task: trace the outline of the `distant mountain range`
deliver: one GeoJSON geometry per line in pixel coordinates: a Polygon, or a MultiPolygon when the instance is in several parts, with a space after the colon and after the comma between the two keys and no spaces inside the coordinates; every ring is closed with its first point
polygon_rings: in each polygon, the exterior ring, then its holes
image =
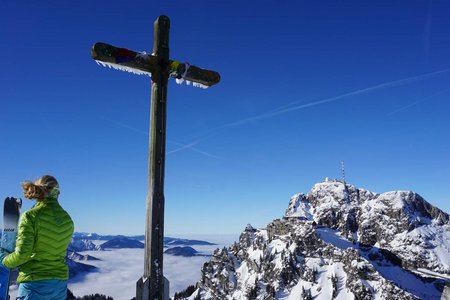
{"type": "MultiPolygon", "coordinates": [[[[145,236],[134,236],[112,235],[99,235],[95,233],[74,233],[73,237],[68,249],[70,251],[76,252],[89,251],[99,251],[107,249],[136,248],[144,248],[144,244],[140,241],[144,241],[145,236]],[[106,241],[96,245],[93,241],[106,241]]],[[[170,248],[176,246],[197,246],[214,245],[216,244],[201,240],[182,239],[180,238],[164,237],[164,248],[170,248]]]]}
{"type": "MultiPolygon", "coordinates": [[[[132,240],[144,241],[146,236],[142,235],[125,236],[123,235],[101,235],[94,233],[90,233],[76,232],[73,236],[73,240],[96,241],[108,241],[110,240],[124,238],[132,240]]],[[[164,241],[165,247],[173,246],[178,245],[176,246],[182,245],[186,246],[201,245],[214,245],[216,244],[201,240],[186,239],[169,237],[164,237],[164,241]]],[[[92,250],[94,249],[89,249],[92,250]]]]}
{"type": "Polygon", "coordinates": [[[144,240],[146,236],[142,235],[125,236],[123,235],[102,235],[95,233],[75,232],[73,236],[74,239],[91,240],[89,241],[95,240],[99,240],[106,241],[122,237],[125,237],[129,239],[138,240],[144,240]]]}

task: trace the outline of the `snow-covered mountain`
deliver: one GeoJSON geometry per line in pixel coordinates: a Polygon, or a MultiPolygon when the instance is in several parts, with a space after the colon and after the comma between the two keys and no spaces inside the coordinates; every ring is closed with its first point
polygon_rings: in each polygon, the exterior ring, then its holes
{"type": "Polygon", "coordinates": [[[90,255],[85,254],[81,254],[77,252],[68,251],[66,258],[67,259],[78,261],[92,261],[99,260],[99,259],[90,255]]]}
{"type": "Polygon", "coordinates": [[[337,181],[327,181],[315,185],[308,195],[298,194],[293,197],[286,212],[286,216],[294,216],[299,214],[311,214],[318,225],[322,225],[338,230],[343,237],[361,244],[389,250],[401,259],[402,266],[411,269],[422,268],[441,273],[450,274],[450,218],[448,214],[433,206],[416,193],[409,191],[400,191],[377,194],[337,181]]]}
{"type": "Polygon", "coordinates": [[[327,180],[315,185],[308,194],[297,194],[292,197],[284,217],[276,220],[259,230],[248,225],[240,236],[239,242],[230,247],[216,250],[210,261],[203,266],[201,278],[195,291],[188,299],[320,299],[440,299],[446,284],[450,284],[450,226],[449,215],[428,203],[419,195],[411,191],[390,192],[382,194],[373,193],[336,180],[327,180]]]}
{"type": "Polygon", "coordinates": [[[68,251],[77,252],[87,251],[96,250],[102,250],[100,249],[102,248],[95,244],[90,240],[86,239],[77,238],[73,237],[71,241],[68,248],[68,251]]]}

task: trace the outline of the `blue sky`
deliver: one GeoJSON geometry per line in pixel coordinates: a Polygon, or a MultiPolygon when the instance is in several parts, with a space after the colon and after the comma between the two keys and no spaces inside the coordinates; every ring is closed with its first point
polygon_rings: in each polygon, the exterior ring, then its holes
{"type": "MultiPolygon", "coordinates": [[[[307,191],[324,177],[341,178],[341,161],[345,160],[347,182],[378,193],[393,190],[414,190],[445,211],[450,212],[450,138],[450,17],[450,2],[443,1],[137,1],[131,3],[113,0],[108,2],[64,1],[11,1],[3,3],[0,13],[1,65],[0,72],[0,197],[21,195],[20,182],[47,174],[56,176],[62,188],[61,203],[73,215],[77,231],[130,234],[144,233],[147,172],[150,78],[99,67],[90,57],[90,46],[99,41],[150,53],[153,43],[153,21],[163,13],[171,18],[170,53],[172,58],[221,72],[222,80],[217,86],[204,90],[170,82],[168,96],[165,233],[169,235],[239,233],[248,222],[259,228],[284,214],[291,194],[307,191]]],[[[24,209],[31,207],[32,201],[25,201],[24,209]]]]}

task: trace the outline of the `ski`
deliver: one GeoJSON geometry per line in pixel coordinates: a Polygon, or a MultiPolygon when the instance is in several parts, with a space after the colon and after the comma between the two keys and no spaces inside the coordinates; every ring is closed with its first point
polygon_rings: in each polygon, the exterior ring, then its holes
{"type": "MultiPolygon", "coordinates": [[[[15,247],[16,238],[17,238],[18,225],[21,205],[22,203],[20,198],[7,197],[4,202],[3,220],[3,224],[1,240],[1,247],[3,251],[13,252],[15,247]]],[[[0,300],[9,300],[9,289],[11,273],[10,269],[5,267],[0,263],[0,300]]]]}

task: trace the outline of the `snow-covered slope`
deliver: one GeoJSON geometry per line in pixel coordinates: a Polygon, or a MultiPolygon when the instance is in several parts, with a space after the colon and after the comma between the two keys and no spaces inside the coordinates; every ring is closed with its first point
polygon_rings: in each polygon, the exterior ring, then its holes
{"type": "Polygon", "coordinates": [[[216,250],[210,261],[203,266],[201,279],[197,284],[197,290],[187,299],[286,299],[440,299],[445,286],[450,282],[450,228],[449,215],[430,204],[414,192],[390,192],[382,194],[373,193],[336,180],[327,181],[315,185],[308,194],[297,194],[292,197],[284,217],[268,224],[266,228],[256,229],[248,225],[240,237],[239,242],[230,247],[216,250]]]}
{"type": "MultiPolygon", "coordinates": [[[[354,186],[337,181],[326,181],[315,185],[307,195],[302,195],[291,201],[290,206],[303,201],[311,204],[311,209],[307,212],[313,215],[313,219],[317,224],[336,229],[347,239],[369,246],[373,246],[389,250],[401,258],[402,266],[412,269],[423,268],[442,273],[450,274],[450,228],[449,215],[428,203],[419,195],[410,191],[401,191],[378,194],[355,188],[354,186]]],[[[292,215],[293,211],[288,208],[286,216],[292,215]]]]}

